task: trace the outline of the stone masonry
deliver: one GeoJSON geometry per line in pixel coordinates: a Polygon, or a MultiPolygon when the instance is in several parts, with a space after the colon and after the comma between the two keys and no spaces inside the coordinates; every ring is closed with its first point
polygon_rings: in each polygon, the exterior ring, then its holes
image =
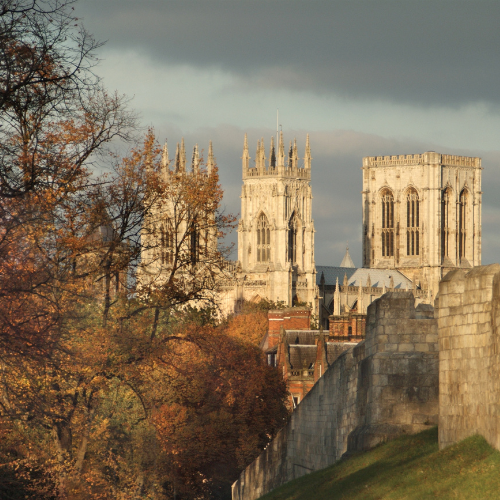
{"type": "Polygon", "coordinates": [[[477,267],[470,271],[456,270],[447,274],[440,284],[439,293],[436,303],[436,315],[438,319],[439,335],[439,446],[443,448],[474,434],[481,434],[494,447],[500,450],[500,264],[477,267]]]}
{"type": "Polygon", "coordinates": [[[371,304],[368,309],[366,340],[342,354],[324,374],[295,410],[287,424],[259,457],[243,471],[233,486],[233,500],[252,500],[293,479],[335,463],[346,453],[368,449],[399,434],[419,432],[437,423],[438,405],[438,379],[437,322],[433,318],[433,307],[420,305],[415,309],[412,292],[389,292],[371,304]]]}

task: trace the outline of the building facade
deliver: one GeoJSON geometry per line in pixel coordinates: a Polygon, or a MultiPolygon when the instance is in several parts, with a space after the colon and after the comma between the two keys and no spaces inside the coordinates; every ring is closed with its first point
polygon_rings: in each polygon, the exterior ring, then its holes
{"type": "Polygon", "coordinates": [[[481,158],[427,152],[422,154],[375,157],[364,157],[363,162],[363,181],[362,202],[363,224],[363,267],[378,269],[396,269],[423,288],[429,288],[432,301],[437,293],[440,279],[449,271],[455,268],[468,268],[481,265],[481,158]]]}
{"type": "Polygon", "coordinates": [[[265,299],[288,306],[296,304],[307,304],[316,309],[317,293],[314,253],[314,222],[312,217],[311,164],[311,154],[308,135],[303,160],[299,159],[296,141],[292,142],[286,155],[282,132],[276,149],[272,137],[267,158],[263,139],[258,142],[254,165],[251,165],[247,138],[245,134],[242,161],[241,217],[238,226],[238,259],[234,271],[234,281],[228,284],[222,294],[223,309],[228,312],[242,300],[255,301],[265,299]]]}

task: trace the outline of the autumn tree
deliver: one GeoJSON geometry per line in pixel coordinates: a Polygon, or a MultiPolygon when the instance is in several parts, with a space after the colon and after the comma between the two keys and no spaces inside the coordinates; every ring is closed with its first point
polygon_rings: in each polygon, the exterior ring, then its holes
{"type": "Polygon", "coordinates": [[[286,401],[287,389],[279,373],[267,365],[262,352],[249,342],[229,335],[225,329],[208,324],[202,325],[191,322],[181,330],[186,342],[169,343],[168,356],[163,355],[158,366],[168,383],[154,393],[156,400],[152,417],[163,453],[161,462],[162,474],[180,498],[230,498],[230,485],[237,477],[240,471],[254,459],[284,424],[287,416],[286,401]]]}

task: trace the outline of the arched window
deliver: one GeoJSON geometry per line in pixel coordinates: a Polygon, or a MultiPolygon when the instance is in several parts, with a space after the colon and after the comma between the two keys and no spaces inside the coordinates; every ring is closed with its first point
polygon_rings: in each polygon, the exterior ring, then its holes
{"type": "Polygon", "coordinates": [[[267,218],[265,214],[261,214],[258,219],[257,224],[257,262],[270,262],[270,229],[267,218]]]}
{"type": "Polygon", "coordinates": [[[459,257],[464,259],[466,256],[466,246],[467,236],[466,232],[467,216],[467,212],[468,196],[465,189],[460,193],[459,204],[459,210],[458,231],[459,245],[458,243],[459,257]]]}
{"type": "Polygon", "coordinates": [[[392,192],[386,189],[382,193],[382,257],[392,257],[394,254],[394,198],[392,192]]]}
{"type": "Polygon", "coordinates": [[[174,255],[174,236],[168,223],[161,228],[161,260],[162,264],[172,264],[174,255]]]}
{"type": "Polygon", "coordinates": [[[289,223],[288,230],[288,261],[295,263],[297,260],[297,237],[299,226],[299,222],[294,212],[291,218],[289,223]]]}
{"type": "Polygon", "coordinates": [[[407,256],[419,255],[419,201],[417,192],[413,189],[410,189],[407,195],[407,256]]]}
{"type": "Polygon", "coordinates": [[[450,208],[452,193],[450,187],[442,192],[441,205],[441,258],[449,257],[449,246],[450,224],[450,208]]]}
{"type": "Polygon", "coordinates": [[[193,220],[190,230],[190,256],[191,264],[196,264],[199,260],[199,230],[197,221],[193,220]]]}

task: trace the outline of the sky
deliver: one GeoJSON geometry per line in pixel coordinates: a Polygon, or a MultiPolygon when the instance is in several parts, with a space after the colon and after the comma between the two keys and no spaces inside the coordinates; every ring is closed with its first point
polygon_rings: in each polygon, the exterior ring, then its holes
{"type": "Polygon", "coordinates": [[[106,44],[97,52],[101,61],[95,70],[107,88],[131,97],[130,106],[139,113],[141,126],[154,128],[160,142],[168,140],[170,152],[184,136],[188,152],[197,142],[206,152],[212,139],[222,184],[226,211],[237,215],[240,211],[241,161],[244,133],[248,134],[250,154],[254,158],[257,142],[262,136],[268,149],[271,136],[276,134],[277,109],[286,144],[296,137],[300,156],[304,153],[306,134],[311,134],[313,214],[316,232],[315,249],[316,265],[340,265],[347,243],[356,267],[361,265],[361,219],[362,157],[367,156],[422,153],[428,150],[483,158],[482,264],[500,261],[500,60],[500,1],[476,0],[79,0],[74,9],[87,29],[106,44]]]}

